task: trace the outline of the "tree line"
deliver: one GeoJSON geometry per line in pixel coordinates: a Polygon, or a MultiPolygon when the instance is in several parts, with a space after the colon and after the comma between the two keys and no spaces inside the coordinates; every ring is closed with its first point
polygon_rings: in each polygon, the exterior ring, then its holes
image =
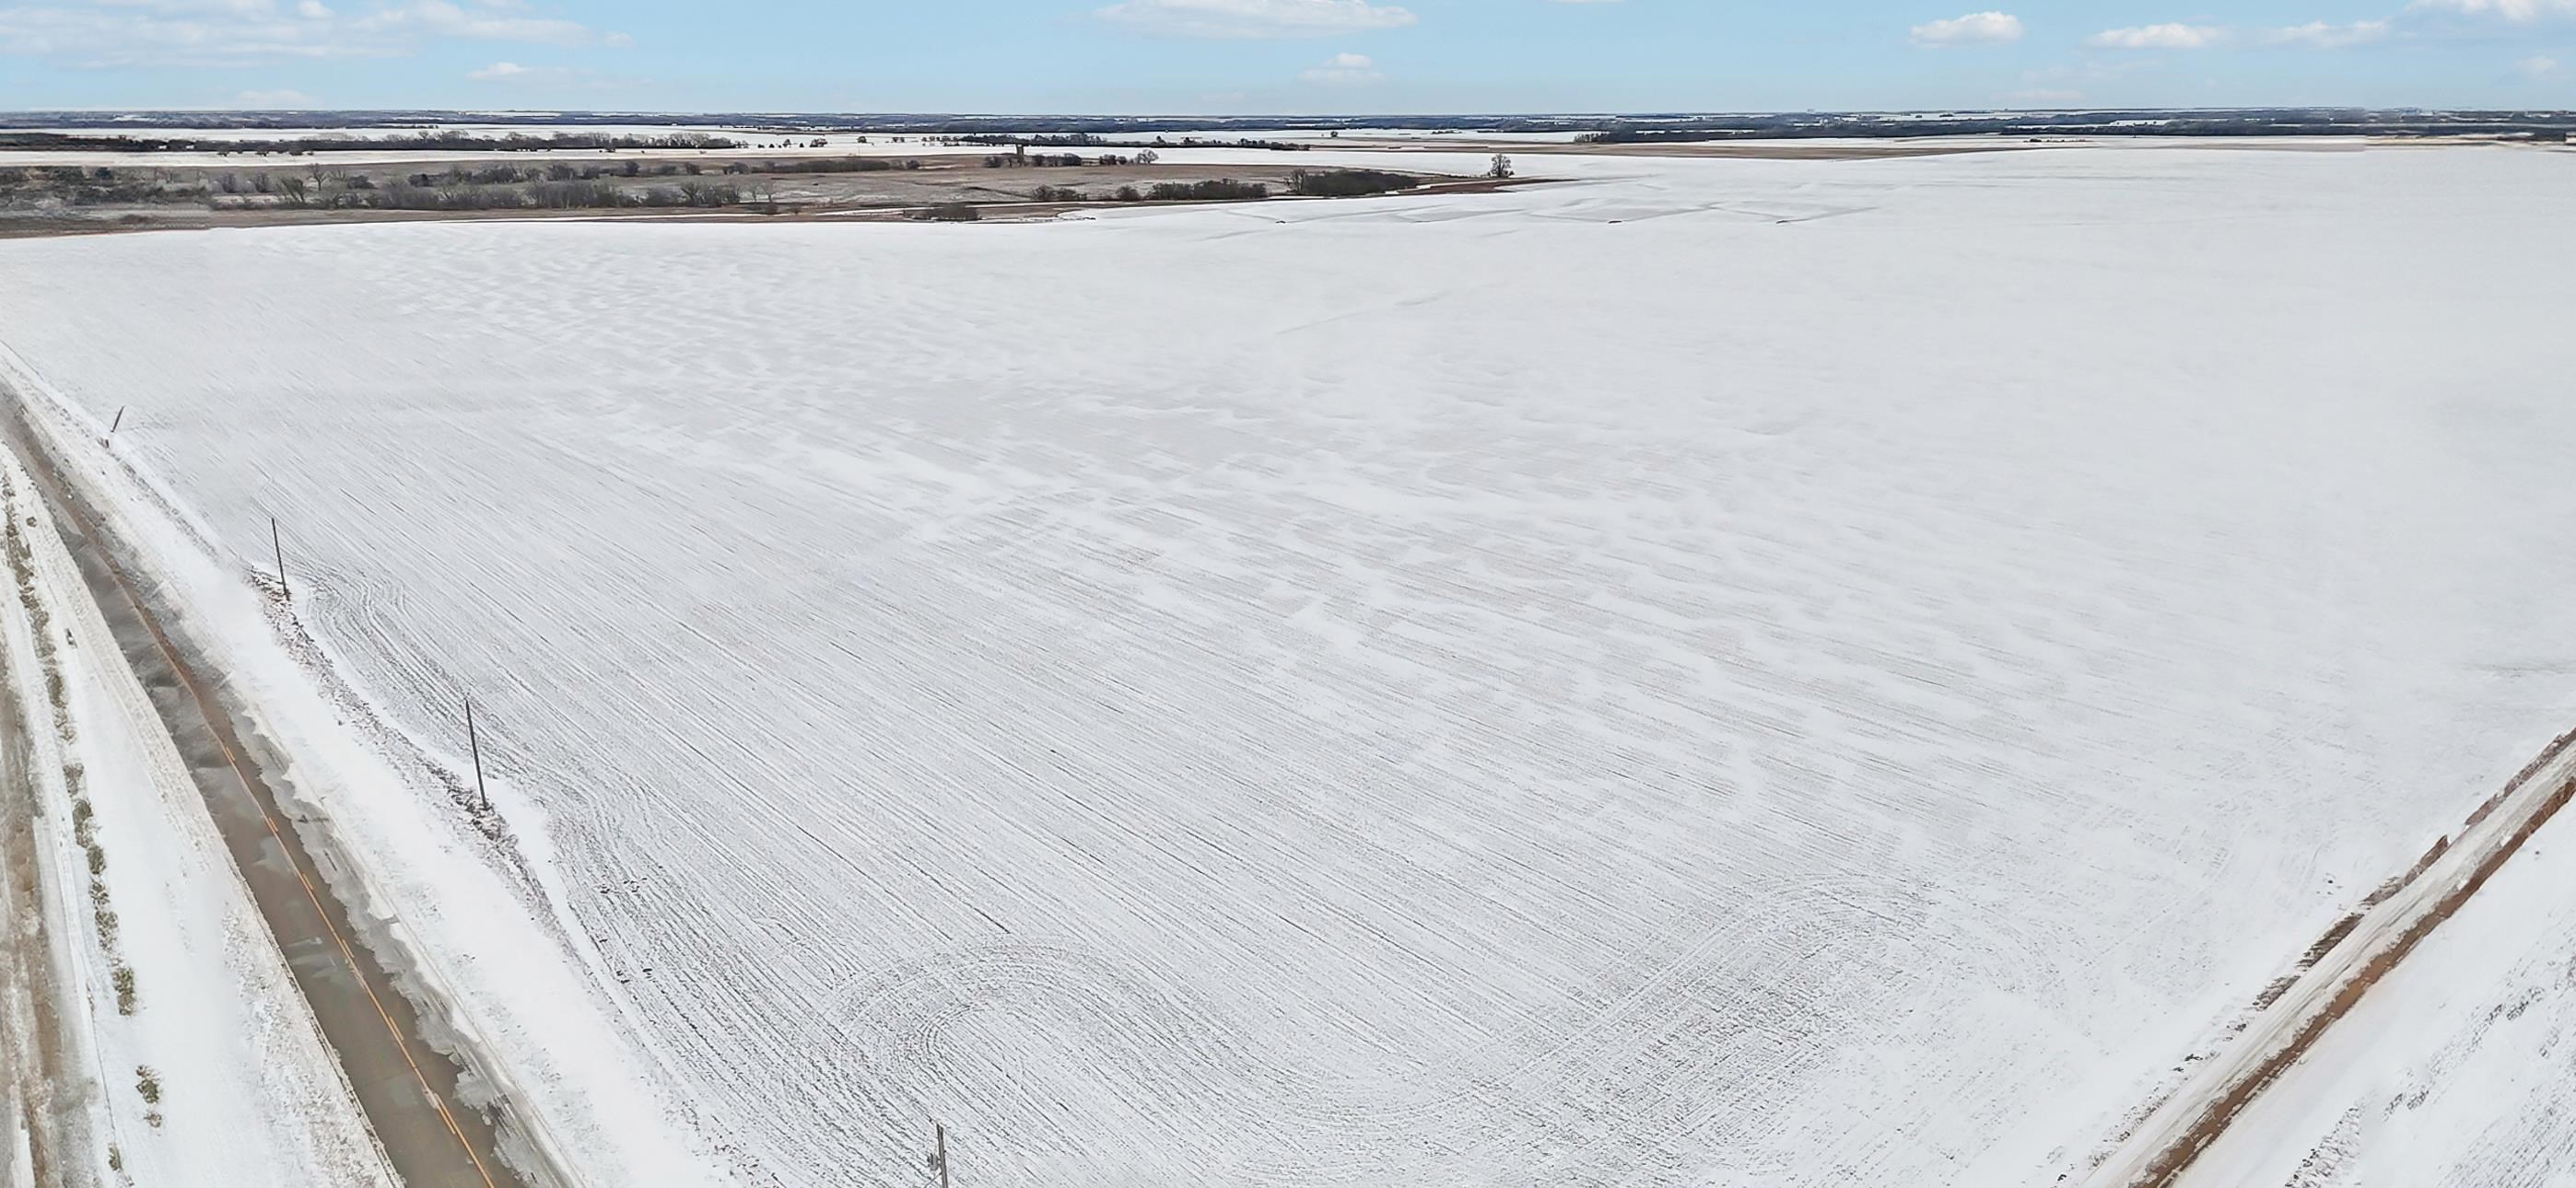
{"type": "Polygon", "coordinates": [[[1229,179],[1158,183],[1142,188],[1129,183],[1103,195],[1097,195],[1074,188],[1042,185],[1031,191],[1032,201],[1055,203],[1083,203],[1098,202],[1121,203],[1266,199],[1271,192],[1266,184],[1229,179]]]}
{"type": "Polygon", "coordinates": [[[1413,189],[1421,185],[1421,179],[1403,174],[1367,169],[1340,169],[1321,171],[1296,170],[1288,176],[1289,191],[1299,196],[1318,197],[1355,197],[1413,189]]]}
{"type": "Polygon", "coordinates": [[[0,149],[39,149],[138,153],[179,152],[269,155],[301,155],[318,152],[395,151],[722,150],[749,147],[735,140],[690,131],[661,136],[579,133],[560,133],[541,137],[515,133],[500,137],[454,132],[426,131],[414,134],[384,137],[330,136],[266,139],[104,136],[41,132],[0,133],[0,149]]]}
{"type": "Polygon", "coordinates": [[[1077,132],[1057,135],[1016,135],[982,134],[940,138],[942,143],[1026,148],[1035,147],[1122,147],[1146,149],[1161,147],[1225,148],[1268,151],[1307,151],[1314,146],[1304,143],[1241,138],[1232,140],[1185,137],[1176,143],[1158,135],[1152,142],[1112,140],[1094,133],[1077,132]]]}
{"type": "MultiPolygon", "coordinates": [[[[1268,184],[1230,179],[1158,183],[1145,187],[1129,184],[1100,195],[1070,187],[1042,185],[1030,191],[1032,201],[1050,203],[1126,203],[1188,201],[1261,200],[1271,196],[1268,184]]],[[[1287,180],[1288,193],[1309,197],[1354,197],[1416,189],[1424,182],[1420,177],[1363,168],[1291,172],[1287,180]]]]}

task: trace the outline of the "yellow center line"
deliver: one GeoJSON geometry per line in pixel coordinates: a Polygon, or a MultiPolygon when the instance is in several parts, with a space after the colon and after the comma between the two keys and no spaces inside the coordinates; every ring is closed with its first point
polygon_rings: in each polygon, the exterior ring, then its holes
{"type": "MultiPolygon", "coordinates": [[[[318,891],[299,863],[295,863],[276,817],[257,795],[244,763],[215,726],[215,711],[154,619],[146,610],[118,566],[102,552],[101,559],[116,585],[152,637],[173,672],[190,693],[207,725],[208,734],[223,753],[244,793],[258,809],[269,832],[289,858],[289,864],[341,956],[442,1122],[464,1151],[485,1188],[499,1188],[439,1093],[432,1087],[408,1043],[360,966],[347,939],[333,923],[318,891]]],[[[77,523],[93,548],[103,548],[103,540],[87,517],[66,496],[58,502],[77,523]]]]}

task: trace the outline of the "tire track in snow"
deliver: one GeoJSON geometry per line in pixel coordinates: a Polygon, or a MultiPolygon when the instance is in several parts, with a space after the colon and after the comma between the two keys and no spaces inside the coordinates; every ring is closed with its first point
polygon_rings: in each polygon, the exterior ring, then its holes
{"type": "Polygon", "coordinates": [[[932,1112],[932,1102],[897,1087],[929,1081],[951,1085],[972,1044],[970,1018],[1020,1015],[1056,1041],[1082,1048],[1102,1081],[1130,1087],[1120,1102],[1148,1119],[1210,1114],[1241,1119],[1278,1137],[1332,1135],[1333,1149],[1256,1169],[1268,1181],[1352,1182],[1383,1168],[1366,1153],[1425,1146],[1408,1154],[1428,1167],[1483,1167],[1501,1184],[1550,1184],[1604,1152],[1645,1146],[1644,1137],[1714,1128],[1740,1131],[1738,1172],[1780,1171],[1787,1165],[1754,1151],[1760,1127],[1743,1120],[1753,1102],[1778,1090],[1776,1081],[1694,1075],[1734,1065],[1762,1065],[1773,1078],[1838,1057],[1833,1037],[1898,996],[1875,977],[1855,984],[1850,971],[1920,969],[1931,952],[1966,968],[1946,975],[1989,987],[2060,980],[2037,946],[1962,925],[1925,903],[1891,901],[1885,888],[1859,880],[1772,883],[1751,889],[1760,911],[1706,909],[1691,925],[1696,937],[1673,948],[1640,949],[1593,977],[1601,991],[1493,1037],[1492,1049],[1522,1054],[1508,1067],[1488,1067],[1464,1056],[1418,1066],[1402,1079],[1339,1075],[1268,1057],[1239,1039],[1238,1030],[1176,988],[1072,944],[998,939],[917,956],[851,983],[818,1010],[811,1058],[869,1069],[863,1109],[893,1128],[932,1112]],[[1187,1076],[1157,1078],[1179,1053],[1188,1053],[1187,1076]],[[1765,954],[1759,975],[1744,968],[1747,954],[1765,954]]]}

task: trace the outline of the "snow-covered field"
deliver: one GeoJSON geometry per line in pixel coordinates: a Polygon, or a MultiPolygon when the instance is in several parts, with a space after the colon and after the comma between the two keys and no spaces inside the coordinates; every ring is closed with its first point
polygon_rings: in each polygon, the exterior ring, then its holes
{"type": "Polygon", "coordinates": [[[1580,183],[1509,194],[1123,213],[1059,226],[407,225],[0,243],[0,338],[93,435],[130,405],[101,490],[148,522],[147,485],[183,512],[163,551],[283,736],[331,753],[299,773],[485,1037],[578,1156],[679,1180],[682,1166],[784,1185],[879,1184],[917,1173],[933,1118],[947,1123],[961,1182],[989,1185],[2041,1185],[2077,1168],[2340,916],[2576,720],[2567,318],[2569,156],[2493,149],[2313,154],[2151,148],[1835,163],[1547,159],[1580,183]],[[430,763],[459,763],[465,694],[551,911],[516,921],[430,763]],[[267,564],[269,515],[283,521],[299,616],[393,729],[334,734],[332,703],[294,685],[243,576],[267,564]],[[638,1155],[653,1112],[697,1136],[685,1154],[638,1155]]]}

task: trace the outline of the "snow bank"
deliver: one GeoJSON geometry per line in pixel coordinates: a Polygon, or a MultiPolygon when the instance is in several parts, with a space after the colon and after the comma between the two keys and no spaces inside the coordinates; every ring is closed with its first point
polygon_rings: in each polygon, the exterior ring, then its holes
{"type": "Polygon", "coordinates": [[[2563,811],[2529,839],[2518,854],[2237,1119],[2178,1183],[2179,1188],[2233,1188],[2238,1185],[2293,1188],[2444,1188],[2510,1184],[2565,1188],[2576,1185],[2576,940],[2576,815],[2563,811]]]}
{"type": "Polygon", "coordinates": [[[92,1094],[98,1150],[70,1153],[90,1160],[86,1175],[55,1169],[70,1180],[153,1185],[392,1185],[396,1183],[211,822],[180,756],[123,656],[24,472],[13,459],[0,458],[0,495],[8,516],[5,545],[15,590],[0,608],[0,651],[31,721],[27,748],[39,793],[51,938],[68,956],[79,1000],[56,1005],[70,1021],[75,1063],[92,1086],[56,1085],[54,1092],[92,1094]]]}

